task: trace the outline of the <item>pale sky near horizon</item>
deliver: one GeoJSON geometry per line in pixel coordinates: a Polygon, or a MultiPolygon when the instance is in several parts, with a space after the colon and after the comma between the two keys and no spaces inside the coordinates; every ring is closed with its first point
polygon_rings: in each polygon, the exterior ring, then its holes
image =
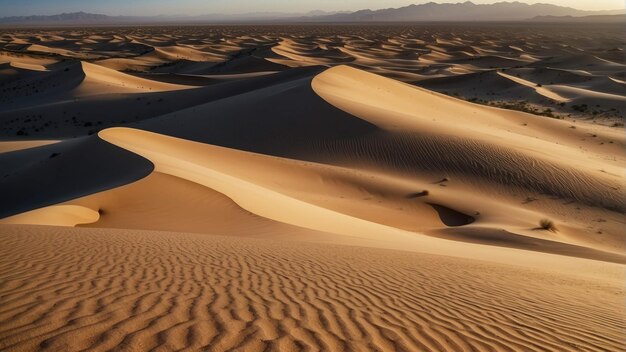
{"type": "MultiPolygon", "coordinates": [[[[48,15],[66,12],[76,12],[81,11],[111,15],[157,15],[161,14],[172,15],[193,15],[223,13],[228,14],[258,12],[307,12],[313,10],[338,11],[353,11],[363,9],[377,9],[393,7],[395,8],[409,5],[430,2],[430,0],[283,0],[138,0],[0,0],[0,16],[48,15]]],[[[539,1],[520,1],[530,3],[546,3],[586,10],[604,10],[623,9],[625,5],[624,0],[541,0],[539,1]]],[[[493,3],[500,0],[472,0],[475,4],[484,3],[493,3]]],[[[438,3],[451,2],[461,2],[465,0],[433,0],[438,3]]]]}

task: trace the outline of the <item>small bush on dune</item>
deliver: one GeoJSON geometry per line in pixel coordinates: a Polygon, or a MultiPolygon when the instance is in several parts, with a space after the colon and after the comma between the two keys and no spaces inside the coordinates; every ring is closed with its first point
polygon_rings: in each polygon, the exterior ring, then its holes
{"type": "Polygon", "coordinates": [[[552,220],[548,219],[541,219],[539,223],[540,227],[540,229],[545,230],[551,231],[552,232],[556,232],[557,230],[556,226],[552,220]]]}

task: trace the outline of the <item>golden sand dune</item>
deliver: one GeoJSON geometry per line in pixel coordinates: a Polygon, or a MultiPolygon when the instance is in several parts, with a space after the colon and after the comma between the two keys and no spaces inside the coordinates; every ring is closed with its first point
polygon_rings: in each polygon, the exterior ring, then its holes
{"type": "Polygon", "coordinates": [[[551,99],[560,103],[566,103],[572,100],[562,96],[561,96],[553,91],[542,86],[541,87],[536,83],[531,82],[523,79],[506,74],[502,72],[497,72],[501,76],[511,80],[524,86],[531,87],[539,94],[547,98],[551,99]]]}
{"type": "MultiPolygon", "coordinates": [[[[107,129],[100,133],[101,138],[145,157],[153,163],[157,172],[164,173],[205,186],[227,196],[243,209],[240,213],[250,212],[260,217],[316,231],[376,241],[385,236],[383,247],[410,248],[465,256],[465,245],[456,246],[418,237],[408,231],[429,233],[457,240],[529,249],[530,240],[539,246],[534,250],[619,262],[623,262],[625,258],[601,250],[614,251],[620,240],[618,236],[604,235],[604,244],[585,241],[583,224],[570,221],[557,237],[549,233],[533,234],[534,221],[547,214],[529,211],[528,207],[501,201],[496,207],[464,187],[462,181],[436,192],[412,195],[411,190],[429,188],[429,182],[390,177],[367,171],[332,167],[242,152],[131,129],[107,129]],[[525,233],[527,237],[503,231],[497,239],[482,235],[490,232],[489,228],[502,229],[525,233]],[[465,225],[469,226],[469,230],[442,233],[438,230],[465,225]],[[465,214],[474,214],[474,209],[481,209],[479,219],[465,214]],[[508,207],[508,216],[503,218],[501,213],[503,207],[508,207]],[[470,205],[465,200],[469,198],[474,202],[470,205]],[[305,190],[315,189],[314,193],[305,190]]],[[[172,201],[156,199],[151,201],[155,181],[141,181],[137,184],[64,203],[78,207],[75,217],[80,217],[84,207],[103,214],[100,222],[94,226],[149,229],[165,229],[178,228],[196,232],[244,233],[236,227],[218,225],[220,221],[212,220],[209,208],[193,211],[183,210],[204,199],[188,196],[176,206],[172,201]],[[156,215],[162,222],[149,220],[156,215]]],[[[49,218],[59,210],[53,206],[2,220],[8,223],[28,223],[35,216],[49,218]]],[[[172,192],[179,187],[179,183],[170,181],[166,187],[172,192]]],[[[279,231],[275,229],[275,233],[290,232],[294,236],[301,231],[279,231]]],[[[606,226],[620,226],[612,221],[606,226]]],[[[180,190],[179,197],[189,192],[180,190]]],[[[198,189],[197,194],[209,192],[198,189]]],[[[71,217],[67,224],[74,225],[71,217]]]]}
{"type": "Polygon", "coordinates": [[[86,207],[75,205],[52,205],[52,206],[41,208],[26,212],[3,219],[3,223],[10,224],[25,224],[42,225],[65,226],[73,226],[91,223],[98,221],[99,217],[98,212],[86,207]]]}
{"type": "Polygon", "coordinates": [[[187,89],[191,87],[156,82],[120,73],[117,71],[105,68],[97,65],[81,62],[82,69],[85,75],[85,79],[74,94],[76,96],[82,96],[90,94],[102,94],[112,92],[118,93],[123,92],[129,92],[164,91],[168,91],[180,89],[187,89]]]}
{"type": "Polygon", "coordinates": [[[31,223],[65,226],[80,226],[104,228],[162,230],[171,231],[181,231],[199,233],[217,233],[236,236],[251,236],[261,238],[272,238],[309,239],[328,240],[333,238],[331,234],[327,234],[289,225],[271,220],[246,211],[226,196],[208,187],[157,171],[142,179],[124,186],[78,198],[61,204],[40,208],[3,219],[3,223],[27,224],[31,223]],[[85,216],[96,213],[95,217],[85,216]],[[61,212],[67,216],[60,217],[61,212]]]}
{"type": "Polygon", "coordinates": [[[379,26],[258,26],[253,34],[247,26],[8,30],[0,38],[0,350],[14,351],[208,351],[620,351],[624,349],[625,199],[623,195],[626,138],[623,132],[625,66],[615,51],[624,41],[611,26],[525,28],[503,25],[379,26]]]}

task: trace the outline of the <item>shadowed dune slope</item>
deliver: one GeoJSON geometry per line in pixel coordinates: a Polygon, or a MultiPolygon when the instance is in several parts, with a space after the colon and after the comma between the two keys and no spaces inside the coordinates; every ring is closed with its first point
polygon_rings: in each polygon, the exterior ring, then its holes
{"type": "Polygon", "coordinates": [[[3,173],[0,177],[0,191],[2,198],[0,205],[0,217],[3,217],[54,204],[107,189],[117,187],[142,178],[151,173],[154,167],[150,162],[141,157],[101,140],[96,136],[70,140],[29,149],[0,154],[0,169],[3,173]]]}
{"type": "Polygon", "coordinates": [[[309,77],[321,71],[321,67],[309,67],[282,72],[273,75],[245,78],[233,81],[225,81],[208,86],[190,89],[155,92],[154,91],[136,92],[121,91],[116,93],[106,93],[58,101],[53,96],[44,101],[28,100],[0,106],[0,121],[5,126],[0,132],[3,136],[14,139],[23,135],[29,138],[64,138],[80,136],[111,126],[132,123],[179,111],[194,111],[192,107],[291,81],[304,77],[309,77]]]}
{"type": "Polygon", "coordinates": [[[80,61],[50,65],[48,70],[36,74],[24,75],[5,86],[2,101],[8,103],[8,108],[26,107],[47,102],[54,102],[91,96],[109,94],[150,92],[179,90],[193,87],[165,83],[144,79],[123,73],[91,63],[80,61]]]}
{"type": "MultiPolygon", "coordinates": [[[[278,80],[275,84],[247,92],[171,113],[137,124],[137,128],[201,142],[250,151],[283,156],[299,156],[298,151],[319,140],[339,140],[353,136],[371,133],[379,129],[368,122],[345,113],[329,104],[318,96],[311,87],[311,81],[320,70],[308,70],[308,74],[283,81],[278,80]]],[[[257,79],[272,79],[268,76],[257,79]]]]}

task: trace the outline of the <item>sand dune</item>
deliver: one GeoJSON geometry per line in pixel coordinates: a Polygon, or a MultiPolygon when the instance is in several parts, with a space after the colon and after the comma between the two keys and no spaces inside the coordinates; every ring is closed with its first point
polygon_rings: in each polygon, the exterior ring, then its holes
{"type": "Polygon", "coordinates": [[[123,74],[117,71],[105,68],[97,65],[81,62],[82,69],[86,76],[85,80],[78,89],[76,96],[82,96],[90,94],[99,94],[110,93],[105,87],[111,87],[111,91],[116,93],[134,91],[146,92],[147,91],[168,91],[180,89],[187,89],[191,87],[185,86],[161,83],[150,80],[146,80],[136,77],[123,74]]]}
{"type": "Polygon", "coordinates": [[[15,351],[303,351],[620,351],[624,349],[624,271],[626,263],[624,175],[626,138],[622,128],[626,98],[621,30],[612,26],[526,25],[493,24],[238,26],[12,29],[0,35],[0,262],[0,350],[15,351]]]}
{"type": "Polygon", "coordinates": [[[22,224],[41,225],[64,226],[75,226],[81,224],[86,224],[98,221],[99,216],[98,212],[88,208],[75,205],[54,205],[33,210],[9,217],[2,220],[5,224],[22,224]]]}
{"type": "MultiPolygon", "coordinates": [[[[263,217],[314,230],[376,240],[384,233],[387,242],[399,241],[419,244],[422,250],[442,247],[415,239],[410,233],[395,230],[398,228],[408,228],[416,231],[453,226],[459,226],[452,209],[432,202],[454,203],[454,207],[469,208],[457,199],[452,200],[436,195],[429,195],[423,203],[415,200],[401,202],[397,198],[406,198],[410,189],[402,191],[402,186],[391,184],[385,185],[380,179],[373,182],[365,175],[352,175],[344,170],[269,158],[242,153],[133,130],[108,129],[100,133],[101,138],[137,153],[149,159],[155,164],[156,170],[199,183],[226,195],[246,210],[263,217]],[[377,205],[371,205],[375,192],[396,199],[384,201],[379,200],[377,205]],[[315,194],[308,194],[301,191],[309,188],[316,183],[315,194]],[[401,212],[394,211],[393,205],[409,207],[401,212]],[[315,178],[327,179],[332,182],[319,184],[315,178]],[[274,205],[271,209],[266,208],[267,201],[274,205]],[[452,217],[451,223],[445,220],[452,217]],[[267,179],[263,174],[272,176],[267,179]]],[[[511,206],[510,212],[518,216],[507,221],[515,222],[525,221],[524,217],[531,215],[511,206]]],[[[489,208],[484,203],[485,217],[489,217],[489,208]]],[[[452,254],[452,248],[449,244],[445,250],[452,254]]],[[[481,201],[474,195],[474,205],[481,201]]],[[[569,242],[562,237],[557,242],[569,242]]],[[[624,261],[619,256],[611,260],[624,261]]],[[[512,226],[500,222],[498,226],[512,226]]],[[[461,225],[474,223],[474,219],[461,225]]],[[[486,222],[481,219],[476,225],[486,222]]]]}
{"type": "MultiPolygon", "coordinates": [[[[445,188],[436,204],[468,214],[480,213],[482,219],[473,225],[504,227],[515,233],[536,236],[531,230],[554,202],[549,200],[540,209],[520,202],[518,192],[534,194],[546,193],[558,198],[571,199],[569,206],[559,206],[559,215],[554,214],[565,226],[555,241],[577,245],[581,243],[602,250],[614,251],[620,239],[611,235],[622,224],[611,221],[601,226],[610,233],[599,236],[593,241],[583,240],[592,229],[586,228],[586,218],[579,222],[567,218],[581,205],[592,207],[600,205],[610,212],[620,212],[624,205],[615,189],[620,187],[619,166],[603,162],[601,157],[608,147],[586,146],[592,154],[580,153],[578,136],[588,133],[584,128],[573,131],[564,123],[521,113],[510,112],[505,115],[497,109],[473,105],[423,91],[383,78],[345,67],[336,67],[315,77],[312,90],[306,87],[310,81],[300,79],[255,91],[230,99],[224,99],[145,124],[146,128],[213,144],[334,163],[339,166],[371,168],[373,162],[383,167],[381,171],[393,169],[405,177],[416,177],[420,182],[411,186],[415,189],[429,189],[429,184],[439,179],[454,177],[455,188],[445,188]],[[281,113],[265,119],[256,128],[254,120],[243,123],[242,119],[254,116],[239,99],[274,104],[268,97],[283,91],[285,85],[296,88],[289,100],[308,98],[309,104],[317,99],[315,111],[329,110],[327,126],[318,118],[302,116],[297,125],[285,124],[281,114],[290,115],[290,110],[283,107],[281,113]],[[508,204],[510,219],[488,220],[500,212],[474,192],[497,190],[507,200],[498,206],[508,204]],[[196,119],[205,111],[222,111],[218,116],[204,121],[213,125],[214,132],[198,129],[202,124],[196,119]],[[314,91],[336,106],[365,120],[360,120],[324,105],[314,91]],[[446,107],[413,114],[411,104],[446,107]],[[417,158],[407,158],[400,150],[430,150],[429,154],[416,154],[417,158]],[[397,158],[389,159],[377,150],[381,147],[399,151],[397,158]],[[342,120],[348,133],[329,133],[331,124],[337,127],[342,120]],[[250,138],[234,139],[236,135],[245,136],[240,126],[250,126],[250,138]],[[481,154],[497,165],[497,170],[488,168],[486,159],[481,162],[481,154]],[[548,141],[556,133],[562,135],[560,145],[548,141]],[[376,101],[371,96],[381,90],[390,92],[388,98],[379,94],[376,101]],[[460,116],[477,115],[469,126],[460,116]],[[437,155],[449,155],[454,162],[438,160],[437,155]],[[573,169],[568,164],[587,164],[588,168],[573,169]],[[546,149],[560,155],[558,160],[545,154],[546,149]],[[284,136],[277,141],[265,139],[271,134],[284,136]],[[421,169],[423,173],[407,172],[407,165],[414,165],[412,170],[421,169]],[[462,200],[472,193],[472,207],[462,200]],[[430,137],[406,134],[427,131],[430,137]],[[347,139],[350,143],[336,144],[336,138],[347,139]],[[308,146],[298,142],[306,133],[308,146]],[[535,171],[520,174],[515,172],[519,168],[535,171]],[[526,151],[514,150],[519,144],[525,144],[526,151]],[[285,153],[285,143],[291,144],[291,152],[285,153]],[[355,89],[351,80],[359,80],[359,88],[355,89]],[[530,126],[521,125],[520,121],[532,122],[530,126]],[[476,162],[484,163],[483,172],[476,162]],[[331,161],[331,153],[339,157],[331,161]],[[502,133],[508,133],[506,140],[502,138],[502,133]],[[357,145],[362,151],[355,155],[357,145]],[[284,132],[277,130],[280,125],[284,132]]],[[[378,224],[417,231],[440,228],[443,224],[430,203],[440,195],[427,197],[415,210],[419,215],[415,217],[404,211],[365,211],[371,202],[353,200],[350,206],[325,202],[324,209],[332,208],[378,224]]],[[[249,210],[256,214],[283,222],[327,232],[337,224],[319,228],[310,215],[297,221],[297,214],[310,213],[311,209],[267,213],[262,205],[249,210]]],[[[377,191],[387,195],[404,191],[403,197],[414,192],[409,187],[402,191],[362,183],[361,188],[370,189],[362,198],[367,198],[377,191]]],[[[615,140],[609,150],[616,150],[625,144],[622,136],[594,129],[594,133],[605,133],[600,137],[615,140]]],[[[189,177],[187,168],[179,169],[171,174],[202,184],[207,181],[189,177]]],[[[414,200],[402,206],[396,194],[394,201],[386,207],[416,207],[414,200]]],[[[185,160],[193,148],[183,148],[177,155],[179,159],[185,160]]],[[[233,197],[229,191],[222,190],[211,181],[205,185],[233,197]]],[[[133,133],[133,143],[142,140],[141,134],[133,133]]],[[[259,193],[255,199],[267,199],[275,197],[259,193]]],[[[287,202],[284,209],[296,209],[292,202],[287,202]]],[[[173,148],[158,144],[156,148],[166,148],[173,154],[173,148]]],[[[104,130],[100,136],[110,136],[113,131],[104,130]]],[[[152,157],[148,157],[160,170],[159,163],[152,157]]],[[[295,190],[308,186],[297,184],[295,190]]],[[[126,141],[119,145],[128,149],[126,141]]],[[[242,159],[240,154],[231,160],[242,159]]],[[[337,190],[329,189],[327,195],[337,190]]]]}
{"type": "MultiPolygon", "coordinates": [[[[494,223],[488,219],[498,213],[487,200],[481,201],[473,195],[474,204],[470,207],[460,200],[469,196],[468,192],[457,188],[449,192],[439,191],[422,198],[411,195],[411,190],[430,187],[427,181],[418,182],[385,177],[366,171],[355,173],[350,170],[268,157],[235,151],[130,129],[108,129],[99,134],[111,142],[150,159],[158,171],[203,185],[226,195],[245,210],[262,217],[308,229],[375,241],[385,234],[385,242],[404,249],[417,245],[422,251],[429,250],[441,253],[443,245],[418,239],[407,231],[428,231],[471,224],[478,226],[504,226],[520,230],[519,226],[525,223],[530,227],[541,214],[535,214],[517,205],[500,203],[497,209],[501,210],[503,206],[509,207],[509,218],[494,223]],[[476,208],[482,209],[480,220],[467,216],[472,220],[459,223],[459,216],[465,216],[454,208],[473,214],[476,208]],[[315,193],[303,193],[302,189],[308,189],[315,184],[315,193]],[[270,210],[264,205],[270,202],[274,205],[270,210]],[[319,183],[320,178],[327,181],[319,183]]],[[[215,230],[215,221],[200,212],[194,219],[193,212],[185,211],[186,216],[175,215],[187,207],[167,201],[168,207],[161,207],[159,199],[152,201],[143,186],[130,186],[98,195],[70,201],[64,204],[85,207],[102,214],[114,214],[127,213],[124,221],[110,220],[96,226],[150,229],[169,229],[174,226],[195,232],[210,232],[215,230]],[[162,222],[149,221],[153,213],[149,208],[171,216],[160,215],[162,222]],[[133,202],[133,206],[126,210],[125,202],[133,202]],[[130,189],[137,189],[137,196],[132,196],[130,189]],[[129,199],[147,199],[137,203],[129,199]]],[[[576,243],[575,239],[559,236],[552,238],[553,243],[546,251],[553,253],[572,253],[566,243],[576,243]]],[[[625,259],[605,252],[590,253],[579,251],[576,255],[621,262],[625,259]]],[[[523,242],[515,242],[524,236],[513,235],[508,246],[526,248],[523,242]]],[[[444,244],[446,253],[463,252],[463,247],[455,248],[444,244]]],[[[220,233],[242,232],[218,226],[220,233]]],[[[40,213],[55,212],[53,207],[41,209],[40,213]]],[[[7,218],[8,223],[26,223],[11,218],[7,218]]],[[[619,239],[614,237],[609,247],[602,246],[611,249],[619,239]]],[[[488,241],[482,243],[500,245],[497,241],[488,241]]],[[[573,228],[560,234],[580,231],[573,228]]],[[[166,187],[173,191],[176,183],[166,187]]],[[[593,247],[598,244],[583,242],[593,247]]]]}
{"type": "Polygon", "coordinates": [[[506,74],[502,72],[497,73],[502,76],[515,82],[528,87],[532,87],[537,93],[545,97],[553,100],[560,103],[566,103],[571,101],[571,100],[558,94],[551,90],[538,85],[537,83],[532,82],[506,74]]]}
{"type": "Polygon", "coordinates": [[[2,110],[14,110],[49,103],[56,103],[93,96],[100,96],[110,94],[125,94],[168,91],[193,88],[189,86],[177,85],[147,80],[90,63],[81,61],[69,64],[57,64],[48,67],[52,68],[37,75],[28,75],[24,78],[9,83],[5,89],[8,93],[1,99],[6,103],[2,110]]]}
{"type": "Polygon", "coordinates": [[[183,231],[197,233],[213,233],[260,238],[316,239],[322,241],[332,239],[332,235],[274,221],[251,213],[242,208],[226,196],[212,189],[193,182],[157,171],[142,179],[124,186],[96,193],[59,204],[41,208],[3,219],[2,223],[13,224],[33,224],[67,226],[81,225],[85,227],[131,229],[177,231],[183,231]],[[59,214],[67,215],[62,218],[59,214]],[[94,217],[88,216],[98,214],[94,217]]]}

